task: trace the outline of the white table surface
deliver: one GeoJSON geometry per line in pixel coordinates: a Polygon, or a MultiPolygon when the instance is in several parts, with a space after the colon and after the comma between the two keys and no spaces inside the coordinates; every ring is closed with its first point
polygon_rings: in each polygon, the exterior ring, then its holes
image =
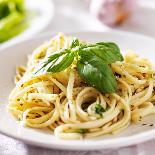
{"type": "MultiPolygon", "coordinates": [[[[93,31],[94,30],[101,31],[105,31],[110,28],[100,23],[99,21],[90,16],[89,12],[87,11],[87,7],[85,4],[84,0],[53,0],[55,7],[55,15],[49,26],[47,27],[45,31],[58,31],[56,32],[73,31],[88,30],[93,31]]],[[[149,141],[144,143],[129,147],[123,148],[119,148],[116,150],[111,150],[91,151],[68,151],[50,150],[37,147],[28,145],[21,142],[17,140],[12,139],[0,134],[0,155],[73,155],[71,154],[78,155],[155,155],[155,140],[149,141]]],[[[115,29],[128,31],[142,33],[151,37],[155,37],[155,0],[145,0],[137,10],[134,17],[125,23],[120,27],[115,27],[115,29]]]]}

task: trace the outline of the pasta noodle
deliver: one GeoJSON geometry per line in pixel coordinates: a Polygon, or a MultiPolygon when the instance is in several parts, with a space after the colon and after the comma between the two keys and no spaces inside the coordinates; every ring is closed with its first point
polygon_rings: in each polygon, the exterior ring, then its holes
{"type": "Polygon", "coordinates": [[[73,39],[72,37],[68,37],[60,33],[60,34],[42,45],[34,51],[32,55],[28,57],[27,67],[17,67],[17,71],[15,79],[16,86],[11,93],[9,97],[9,103],[8,108],[10,112],[26,126],[34,128],[45,128],[47,127],[54,132],[55,136],[64,139],[73,139],[90,138],[107,134],[120,132],[129,126],[132,122],[136,122],[140,120],[145,116],[155,113],[154,103],[155,105],[155,80],[154,76],[155,72],[151,63],[146,59],[139,58],[136,54],[132,53],[127,54],[124,61],[111,64],[112,70],[117,80],[118,88],[116,93],[108,94],[103,94],[96,89],[89,86],[81,80],[73,63],[70,67],[60,72],[52,74],[45,74],[34,77],[33,72],[38,63],[42,61],[45,58],[51,55],[52,53],[61,49],[69,47],[73,39]],[[99,103],[105,111],[101,115],[95,112],[95,108],[99,103]]]}

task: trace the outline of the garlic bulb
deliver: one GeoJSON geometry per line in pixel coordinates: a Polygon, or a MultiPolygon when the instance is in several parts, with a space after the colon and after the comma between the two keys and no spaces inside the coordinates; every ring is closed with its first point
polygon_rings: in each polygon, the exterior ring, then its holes
{"type": "Polygon", "coordinates": [[[88,3],[90,3],[89,8],[91,13],[99,19],[104,23],[111,26],[113,25],[117,25],[122,23],[123,22],[132,14],[136,7],[136,1],[138,0],[92,0],[88,3]]]}

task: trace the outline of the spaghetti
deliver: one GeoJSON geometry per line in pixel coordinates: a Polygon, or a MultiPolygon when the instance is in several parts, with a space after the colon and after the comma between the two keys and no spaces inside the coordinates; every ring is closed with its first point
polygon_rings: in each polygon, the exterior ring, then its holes
{"type": "Polygon", "coordinates": [[[32,73],[37,64],[45,58],[51,55],[52,53],[61,49],[69,47],[73,39],[72,37],[67,37],[62,34],[60,34],[49,41],[45,43],[35,50],[31,56],[29,56],[28,63],[26,68],[22,67],[17,68],[18,72],[15,78],[16,86],[11,93],[9,97],[9,102],[8,109],[15,117],[24,123],[24,125],[33,128],[45,128],[47,127],[53,131],[55,136],[64,139],[73,139],[90,138],[111,133],[116,133],[121,131],[128,127],[131,122],[136,122],[148,115],[155,113],[154,103],[155,105],[155,76],[154,78],[155,71],[151,63],[146,59],[139,58],[136,54],[130,53],[124,57],[124,61],[111,64],[111,68],[117,80],[118,89],[116,93],[106,94],[100,92],[96,89],[87,85],[79,76],[74,63],[68,68],[60,72],[52,74],[43,74],[34,77],[32,73]]]}

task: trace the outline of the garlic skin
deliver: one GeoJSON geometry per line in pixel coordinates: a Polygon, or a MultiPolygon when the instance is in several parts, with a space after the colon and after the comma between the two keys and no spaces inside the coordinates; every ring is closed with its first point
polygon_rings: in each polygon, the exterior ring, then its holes
{"type": "Polygon", "coordinates": [[[106,24],[110,26],[118,25],[122,23],[131,16],[134,11],[136,8],[137,4],[137,0],[90,0],[89,9],[92,14],[105,24],[106,24]]]}

